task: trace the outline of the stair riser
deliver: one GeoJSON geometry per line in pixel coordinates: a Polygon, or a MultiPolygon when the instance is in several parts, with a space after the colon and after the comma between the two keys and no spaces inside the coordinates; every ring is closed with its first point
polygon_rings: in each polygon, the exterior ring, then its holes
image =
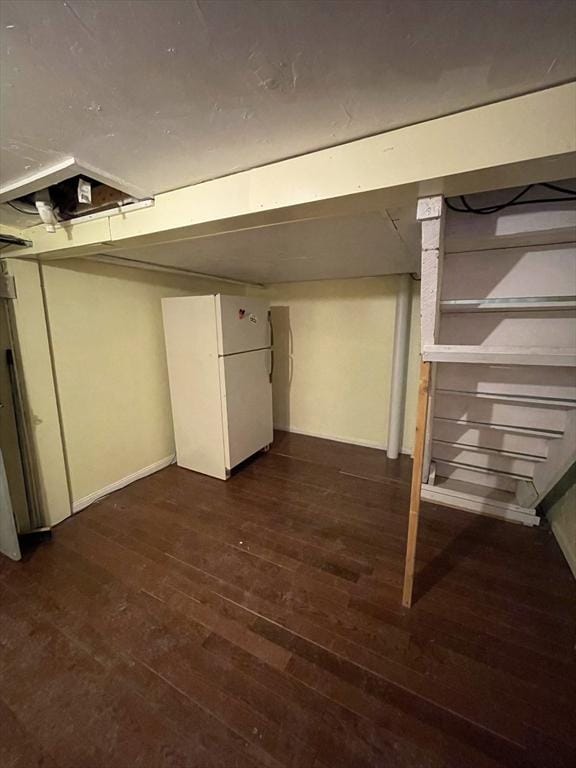
{"type": "Polygon", "coordinates": [[[437,393],[434,402],[434,416],[444,418],[509,426],[563,432],[566,422],[566,410],[553,407],[539,406],[530,406],[511,403],[504,403],[500,401],[471,398],[462,396],[437,393]]]}
{"type": "Polygon", "coordinates": [[[442,363],[437,365],[436,384],[438,389],[458,390],[462,391],[540,398],[576,400],[576,377],[572,369],[561,367],[556,368],[552,367],[541,368],[525,366],[507,366],[442,363]]]}
{"type": "Polygon", "coordinates": [[[576,313],[572,310],[548,310],[536,312],[516,313],[497,312],[464,314],[460,313],[443,315],[440,320],[439,345],[482,345],[500,347],[547,347],[552,339],[555,347],[573,349],[576,344],[574,329],[576,325],[576,313]]]}
{"type": "Polygon", "coordinates": [[[479,451],[471,451],[464,448],[433,442],[432,449],[432,457],[434,461],[447,461],[474,466],[487,471],[503,472],[520,475],[526,478],[531,478],[538,463],[533,461],[507,456],[499,455],[495,453],[483,453],[479,451]]]}
{"type": "Polygon", "coordinates": [[[576,261],[576,246],[568,244],[545,247],[516,248],[445,255],[444,260],[443,282],[441,296],[444,301],[464,298],[475,299],[514,297],[523,296],[565,296],[573,293],[573,282],[566,278],[574,274],[574,265],[576,261]]]}
{"type": "Polygon", "coordinates": [[[549,440],[542,438],[486,428],[469,427],[435,419],[433,423],[432,432],[433,438],[454,444],[488,448],[525,454],[541,458],[546,458],[549,440]]]}
{"type": "Polygon", "coordinates": [[[484,471],[479,471],[454,466],[441,461],[435,460],[437,477],[442,477],[485,486],[515,493],[517,483],[517,479],[484,471]]]}
{"type": "Polygon", "coordinates": [[[466,252],[468,256],[475,252],[488,256],[490,252],[498,253],[500,249],[545,250],[542,246],[551,246],[556,249],[562,244],[574,241],[574,233],[576,226],[576,212],[571,202],[563,203],[559,202],[552,205],[544,203],[540,205],[534,204],[523,207],[509,207],[491,216],[464,216],[447,212],[444,245],[446,254],[466,252]]]}

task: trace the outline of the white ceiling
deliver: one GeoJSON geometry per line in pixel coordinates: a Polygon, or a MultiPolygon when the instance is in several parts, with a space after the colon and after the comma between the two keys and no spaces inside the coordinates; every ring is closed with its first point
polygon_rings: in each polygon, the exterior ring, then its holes
{"type": "MultiPolygon", "coordinates": [[[[576,78],[576,3],[563,0],[238,0],[0,0],[0,185],[26,178],[69,158],[154,194],[545,87],[576,78]]],[[[169,244],[101,252],[115,257],[257,282],[271,282],[365,276],[418,270],[419,235],[413,209],[406,209],[294,223],[169,244]]],[[[1,206],[3,222],[24,227],[39,221],[1,206]]]]}
{"type": "Polygon", "coordinates": [[[463,109],[553,85],[576,77],[576,3],[565,0],[99,0],[1,0],[1,123],[0,182],[6,185],[70,156],[154,194],[463,109]]]}
{"type": "Polygon", "coordinates": [[[377,275],[419,271],[419,229],[415,216],[415,207],[391,211],[371,212],[359,215],[301,221],[183,241],[135,248],[111,249],[102,248],[102,254],[133,261],[120,263],[131,265],[134,261],[168,267],[181,268],[207,274],[258,283],[266,283],[373,276],[377,275]]]}

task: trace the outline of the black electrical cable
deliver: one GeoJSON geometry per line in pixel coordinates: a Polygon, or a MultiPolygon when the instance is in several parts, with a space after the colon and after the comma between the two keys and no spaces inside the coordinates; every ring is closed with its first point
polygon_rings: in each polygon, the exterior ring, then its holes
{"type": "Polygon", "coordinates": [[[571,195],[576,195],[576,190],[571,190],[552,183],[541,183],[540,185],[556,191],[571,195]]]}
{"type": "MultiPolygon", "coordinates": [[[[447,199],[446,204],[449,209],[457,212],[479,214],[489,214],[494,213],[507,207],[515,204],[518,199],[530,189],[532,184],[524,189],[517,195],[508,202],[498,205],[494,205],[481,208],[472,208],[463,194],[459,198],[463,206],[462,208],[457,207],[447,199]]],[[[520,204],[522,204],[529,201],[521,201],[520,204]]]]}
{"type": "Polygon", "coordinates": [[[38,216],[39,214],[36,212],[29,211],[22,209],[17,206],[12,202],[8,202],[7,204],[14,209],[20,213],[26,215],[38,216]]]}
{"type": "Polygon", "coordinates": [[[470,213],[481,215],[487,215],[495,213],[512,206],[543,203],[576,201],[576,191],[546,183],[528,185],[507,202],[500,204],[478,208],[473,208],[462,194],[459,199],[462,204],[462,208],[456,206],[448,200],[446,200],[447,207],[455,212],[470,213]],[[567,197],[543,198],[524,200],[520,199],[531,189],[536,186],[542,186],[564,193],[567,197]]]}
{"type": "Polygon", "coordinates": [[[468,212],[476,212],[491,213],[499,211],[503,208],[514,204],[530,190],[535,185],[529,185],[514,196],[511,200],[504,204],[497,204],[476,209],[472,208],[463,195],[459,198],[468,212]]]}
{"type": "Polygon", "coordinates": [[[449,209],[457,212],[466,213],[470,213],[480,215],[488,215],[497,212],[506,208],[515,206],[542,203],[565,202],[576,201],[576,195],[573,197],[568,197],[542,198],[505,204],[496,208],[487,209],[459,208],[455,206],[446,199],[446,204],[449,209]]]}

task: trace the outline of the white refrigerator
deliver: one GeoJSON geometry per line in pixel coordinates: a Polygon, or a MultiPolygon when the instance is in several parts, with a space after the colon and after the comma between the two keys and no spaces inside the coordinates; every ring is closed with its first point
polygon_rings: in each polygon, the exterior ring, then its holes
{"type": "Polygon", "coordinates": [[[272,337],[268,302],[255,298],[217,294],[163,299],[162,304],[169,382],[175,439],[177,465],[226,480],[232,469],[248,457],[271,444],[273,438],[271,381],[273,364],[272,337]]]}

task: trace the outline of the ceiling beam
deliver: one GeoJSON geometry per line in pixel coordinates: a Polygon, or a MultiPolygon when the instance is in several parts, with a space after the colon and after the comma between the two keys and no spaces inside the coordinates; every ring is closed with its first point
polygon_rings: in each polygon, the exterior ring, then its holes
{"type": "Polygon", "coordinates": [[[26,238],[26,234],[27,235],[31,234],[26,230],[22,230],[17,227],[8,225],[0,222],[0,234],[11,235],[17,237],[26,238]]]}
{"type": "Polygon", "coordinates": [[[34,247],[19,255],[59,258],[78,255],[77,248],[87,250],[100,245],[124,247],[186,239],[257,226],[266,226],[285,221],[351,213],[407,203],[422,195],[443,194],[447,196],[513,186],[538,181],[576,176],[576,83],[571,83],[415,125],[159,195],[153,207],[109,216],[104,220],[70,223],[49,235],[41,225],[28,229],[27,234],[34,242],[34,247]]]}
{"type": "Polygon", "coordinates": [[[263,283],[232,278],[200,272],[184,268],[168,266],[151,262],[138,260],[110,254],[98,254],[91,257],[91,260],[106,263],[132,268],[137,268],[152,271],[157,271],[166,273],[177,274],[181,276],[201,279],[211,282],[216,282],[260,288],[265,287],[263,283]]]}

